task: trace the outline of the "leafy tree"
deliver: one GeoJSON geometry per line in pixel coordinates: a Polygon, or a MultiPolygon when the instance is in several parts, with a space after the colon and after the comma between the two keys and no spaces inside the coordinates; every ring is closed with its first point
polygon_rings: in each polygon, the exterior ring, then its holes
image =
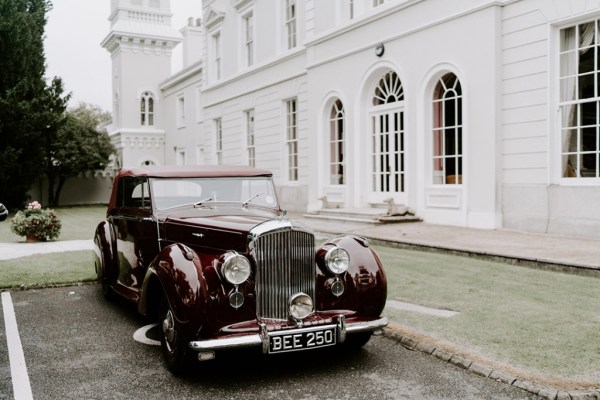
{"type": "Polygon", "coordinates": [[[48,182],[48,201],[50,206],[54,207],[59,204],[60,193],[66,181],[70,178],[75,177],[82,173],[105,169],[115,151],[104,128],[111,120],[110,114],[93,105],[81,103],[78,107],[68,110],[65,115],[65,120],[53,141],[48,143],[46,154],[46,166],[45,171],[48,182]]]}
{"type": "Polygon", "coordinates": [[[44,76],[46,67],[43,46],[43,39],[47,13],[51,8],[51,2],[47,0],[0,0],[0,196],[0,200],[10,208],[20,207],[26,198],[26,194],[43,170],[45,148],[56,134],[62,122],[69,96],[63,96],[63,84],[59,77],[47,83],[44,76]]]}

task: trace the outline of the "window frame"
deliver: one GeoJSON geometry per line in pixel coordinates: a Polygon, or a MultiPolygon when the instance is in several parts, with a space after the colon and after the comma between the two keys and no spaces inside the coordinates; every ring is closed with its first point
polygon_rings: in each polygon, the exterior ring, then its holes
{"type": "Polygon", "coordinates": [[[285,0],[284,11],[284,39],[286,50],[292,50],[298,47],[298,15],[297,0],[285,0]]]}
{"type": "Polygon", "coordinates": [[[211,47],[210,45],[211,64],[213,68],[212,74],[211,74],[214,80],[217,81],[221,80],[223,76],[222,51],[222,33],[220,29],[218,29],[210,33],[210,37],[211,47]]]}
{"type": "Polygon", "coordinates": [[[222,119],[221,117],[213,119],[215,138],[215,150],[216,164],[220,166],[223,162],[223,138],[222,119]]]}
{"type": "Polygon", "coordinates": [[[431,149],[432,171],[431,176],[432,184],[438,187],[451,186],[459,186],[463,184],[464,170],[464,116],[463,93],[461,81],[454,72],[446,72],[436,80],[431,97],[432,126],[431,149]],[[448,125],[446,112],[448,103],[453,107],[453,124],[448,125]],[[453,162],[453,174],[448,175],[448,162],[453,162]],[[452,136],[454,146],[447,142],[447,136],[452,136]],[[452,79],[453,85],[448,88],[447,83],[452,79]],[[436,172],[441,172],[440,176],[436,176],[436,172]],[[450,154],[453,148],[455,153],[450,154]]]}
{"type": "Polygon", "coordinates": [[[248,165],[252,167],[256,167],[256,147],[255,124],[255,109],[250,109],[245,111],[246,129],[246,150],[248,165]]]}
{"type": "Polygon", "coordinates": [[[332,103],[329,109],[329,185],[345,185],[345,159],[344,161],[345,147],[346,123],[345,118],[345,108],[343,102],[337,97],[332,103]]]}
{"type": "Polygon", "coordinates": [[[149,91],[145,91],[141,94],[140,103],[140,122],[141,126],[154,126],[154,113],[155,103],[154,94],[149,91]]]}
{"type": "Polygon", "coordinates": [[[175,149],[176,155],[176,165],[187,165],[187,153],[186,148],[179,148],[179,147],[175,149]]]}
{"type": "Polygon", "coordinates": [[[243,66],[248,68],[254,66],[255,62],[255,38],[256,34],[255,25],[255,17],[253,9],[249,9],[244,12],[241,16],[241,28],[242,38],[241,42],[242,46],[242,56],[244,64],[243,66]]]}
{"type": "Polygon", "coordinates": [[[181,94],[177,96],[176,103],[176,109],[177,127],[180,128],[185,127],[186,123],[185,102],[185,94],[181,94]]]}
{"type": "Polygon", "coordinates": [[[600,46],[600,15],[594,17],[574,20],[556,27],[554,55],[556,59],[556,70],[555,74],[557,115],[556,128],[555,166],[554,173],[560,183],[564,185],[591,185],[596,186],[600,184],[600,55],[598,50],[600,46]],[[592,96],[581,97],[581,80],[591,75],[593,77],[591,85],[594,92],[592,96]],[[583,56],[591,50],[593,59],[591,69],[582,73],[580,69],[583,56]],[[594,27],[593,36],[588,44],[580,42],[585,39],[586,33],[579,30],[588,23],[594,27]],[[590,168],[594,176],[583,176],[581,171],[586,171],[584,162],[591,157],[595,158],[594,167],[590,168]],[[586,124],[583,120],[585,113],[583,108],[594,109],[595,123],[586,124]],[[572,47],[563,48],[565,44],[563,37],[563,32],[573,29],[572,47]],[[565,98],[564,88],[573,91],[573,98],[565,98]],[[589,140],[595,145],[595,149],[586,149],[586,144],[589,140]],[[593,138],[585,141],[586,131],[593,134],[593,138]],[[574,62],[569,63],[568,54],[574,55],[574,62]]]}
{"type": "Polygon", "coordinates": [[[285,116],[285,138],[284,142],[285,146],[286,172],[286,177],[288,182],[295,182],[299,181],[299,151],[298,128],[298,101],[296,97],[285,100],[284,104],[285,116]]]}

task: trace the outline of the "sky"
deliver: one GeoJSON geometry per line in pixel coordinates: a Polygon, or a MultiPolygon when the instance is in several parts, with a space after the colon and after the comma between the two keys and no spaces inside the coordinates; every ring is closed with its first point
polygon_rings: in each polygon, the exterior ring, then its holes
{"type": "MultiPolygon", "coordinates": [[[[75,106],[82,102],[97,105],[106,111],[112,111],[111,98],[111,64],[110,53],[99,45],[109,32],[110,0],[52,0],[53,9],[48,13],[44,44],[47,68],[46,77],[60,76],[65,84],[65,93],[73,93],[69,106],[75,106]]],[[[171,0],[172,25],[178,31],[186,24],[188,17],[201,18],[202,7],[201,0],[171,0]]],[[[181,43],[173,53],[173,73],[181,68],[181,43]]]]}

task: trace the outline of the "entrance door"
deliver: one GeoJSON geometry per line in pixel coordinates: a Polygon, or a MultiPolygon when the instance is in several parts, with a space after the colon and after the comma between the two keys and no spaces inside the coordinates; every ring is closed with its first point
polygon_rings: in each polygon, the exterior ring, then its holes
{"type": "Polygon", "coordinates": [[[392,71],[384,75],[375,90],[373,101],[373,106],[370,113],[370,131],[371,136],[370,145],[371,156],[370,165],[370,187],[369,202],[374,203],[382,203],[385,199],[393,198],[396,204],[406,204],[406,172],[404,102],[402,85],[397,75],[392,71]]]}

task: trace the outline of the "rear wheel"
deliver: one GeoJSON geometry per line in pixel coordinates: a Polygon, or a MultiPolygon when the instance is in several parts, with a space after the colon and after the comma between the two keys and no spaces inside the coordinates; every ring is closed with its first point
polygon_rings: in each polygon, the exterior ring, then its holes
{"type": "Polygon", "coordinates": [[[101,246],[98,238],[96,237],[94,241],[96,246],[99,250],[100,254],[95,256],[95,268],[97,277],[101,284],[101,290],[103,295],[105,299],[111,301],[115,299],[115,294],[108,282],[108,278],[106,274],[106,270],[107,264],[105,258],[104,252],[101,246]]]}
{"type": "Polygon", "coordinates": [[[101,278],[102,289],[102,293],[105,299],[109,301],[113,301],[115,298],[115,293],[110,286],[106,281],[105,276],[101,278]]]}
{"type": "Polygon", "coordinates": [[[180,328],[165,294],[162,295],[159,307],[159,332],[162,351],[164,359],[168,369],[174,374],[179,375],[183,373],[189,365],[191,358],[187,348],[187,344],[181,334],[180,328]]]}

